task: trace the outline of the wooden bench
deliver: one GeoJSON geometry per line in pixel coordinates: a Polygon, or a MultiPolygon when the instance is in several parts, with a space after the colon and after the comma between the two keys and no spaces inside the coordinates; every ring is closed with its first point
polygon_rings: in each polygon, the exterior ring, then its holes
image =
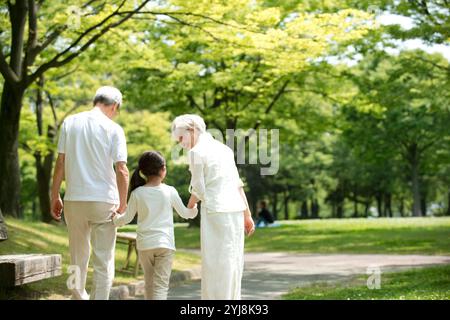
{"type": "Polygon", "coordinates": [[[0,208],[0,242],[8,239],[7,231],[4,219],[2,213],[2,212],[0,208]]]}
{"type": "Polygon", "coordinates": [[[61,275],[62,273],[61,261],[62,259],[60,254],[16,254],[12,255],[6,255],[0,256],[0,287],[10,287],[17,286],[36,281],[61,275]]]}
{"type": "Polygon", "coordinates": [[[136,257],[136,259],[134,267],[134,273],[135,277],[137,277],[139,272],[139,260],[138,251],[136,246],[136,242],[137,234],[134,232],[120,232],[118,233],[117,234],[117,242],[120,243],[124,243],[128,245],[128,248],[126,260],[124,267],[120,270],[125,272],[129,272],[130,260],[131,255],[134,250],[136,257]]]}

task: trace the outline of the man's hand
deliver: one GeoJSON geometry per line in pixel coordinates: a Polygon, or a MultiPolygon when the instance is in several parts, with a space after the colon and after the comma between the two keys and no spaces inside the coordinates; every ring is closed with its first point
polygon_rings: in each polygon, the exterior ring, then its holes
{"type": "Polygon", "coordinates": [[[60,221],[63,208],[63,203],[59,193],[61,184],[64,178],[65,154],[59,152],[55,165],[54,172],[51,190],[51,215],[55,220],[60,221]]]}
{"type": "Polygon", "coordinates": [[[245,233],[247,236],[251,236],[254,233],[255,229],[255,225],[251,215],[248,210],[248,214],[247,211],[244,215],[244,227],[245,233]]]}
{"type": "Polygon", "coordinates": [[[53,197],[52,196],[51,207],[51,215],[55,220],[60,221],[63,208],[63,203],[61,198],[59,194],[57,196],[53,197]]]}

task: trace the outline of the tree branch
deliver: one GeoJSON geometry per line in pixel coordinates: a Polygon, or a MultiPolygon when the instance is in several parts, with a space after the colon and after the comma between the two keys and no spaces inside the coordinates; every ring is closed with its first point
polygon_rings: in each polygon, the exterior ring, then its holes
{"type": "Polygon", "coordinates": [[[18,83],[20,80],[16,73],[13,71],[6,61],[6,59],[0,47],[0,72],[3,76],[6,82],[10,84],[12,86],[18,83]]]}
{"type": "MultiPolygon", "coordinates": [[[[186,96],[190,102],[192,106],[198,109],[203,116],[207,114],[206,113],[205,110],[198,105],[195,100],[193,96],[189,94],[186,94],[186,96]]],[[[221,128],[219,124],[214,120],[209,121],[218,129],[222,131],[223,134],[223,128],[221,128]]]]}
{"type": "Polygon", "coordinates": [[[37,21],[37,10],[38,10],[36,2],[33,0],[28,0],[28,37],[26,50],[25,55],[24,62],[22,66],[22,79],[26,78],[28,66],[32,65],[35,58],[38,52],[35,50],[37,45],[38,32],[37,21]]]}
{"type": "Polygon", "coordinates": [[[40,66],[29,78],[27,83],[28,85],[33,82],[43,73],[49,69],[59,67],[68,63],[78,56],[83,52],[89,48],[93,43],[101,37],[107,32],[111,29],[118,26],[122,24],[133,16],[137,12],[143,8],[150,0],[145,0],[134,10],[121,19],[115,22],[108,24],[102,28],[99,32],[94,35],[83,45],[75,52],[71,54],[62,60],[57,60],[62,56],[67,53],[76,46],[94,30],[102,26],[113,17],[120,15],[119,11],[122,7],[125,4],[126,0],[124,0],[118,8],[111,14],[97,24],[89,28],[80,35],[72,44],[49,61],[40,66]]]}
{"type": "MultiPolygon", "coordinates": [[[[252,33],[261,34],[266,34],[257,30],[251,30],[238,25],[234,25],[202,14],[187,12],[165,11],[159,11],[161,12],[153,11],[141,11],[137,14],[149,14],[157,16],[157,15],[161,15],[170,17],[174,19],[178,19],[173,17],[174,15],[189,16],[200,18],[207,20],[214,23],[233,28],[239,30],[247,31],[252,33]]],[[[126,11],[121,13],[129,13],[126,11]]]]}
{"type": "Polygon", "coordinates": [[[289,84],[290,80],[286,80],[280,88],[277,93],[272,100],[268,106],[265,111],[265,114],[268,114],[271,110],[280,97],[282,96],[285,91],[288,84],[289,84]]]}
{"type": "Polygon", "coordinates": [[[53,99],[50,93],[46,90],[45,92],[49,101],[49,105],[50,105],[54,121],[56,127],[58,127],[58,122],[57,118],[56,111],[53,99]]]}

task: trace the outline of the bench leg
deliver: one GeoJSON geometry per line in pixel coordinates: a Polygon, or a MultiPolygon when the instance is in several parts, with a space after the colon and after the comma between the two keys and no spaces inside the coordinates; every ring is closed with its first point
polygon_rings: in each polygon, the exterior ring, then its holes
{"type": "Polygon", "coordinates": [[[139,265],[140,265],[139,261],[139,257],[137,247],[135,246],[136,259],[135,272],[135,277],[137,277],[139,273],[139,265]]]}
{"type": "Polygon", "coordinates": [[[133,248],[133,243],[130,241],[128,244],[128,248],[126,260],[124,268],[125,271],[128,268],[130,260],[131,255],[133,248]]]}

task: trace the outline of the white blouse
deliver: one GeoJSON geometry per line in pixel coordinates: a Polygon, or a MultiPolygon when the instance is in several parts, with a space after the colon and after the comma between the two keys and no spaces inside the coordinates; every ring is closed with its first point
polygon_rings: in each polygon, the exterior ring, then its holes
{"type": "Polygon", "coordinates": [[[246,209],[246,205],[238,189],[244,186],[240,177],[235,163],[233,151],[226,145],[216,140],[208,133],[204,133],[199,136],[197,144],[188,152],[189,164],[189,169],[191,173],[191,179],[189,191],[202,201],[202,205],[211,212],[232,212],[243,211],[246,209]]]}
{"type": "Polygon", "coordinates": [[[117,214],[113,219],[113,223],[117,226],[122,226],[131,222],[137,213],[138,214],[137,229],[137,250],[145,250],[159,248],[165,248],[175,250],[174,228],[173,217],[173,207],[180,216],[186,219],[194,218],[198,212],[197,208],[189,209],[185,207],[178,193],[174,187],[165,184],[161,184],[155,187],[149,186],[142,186],[136,189],[131,193],[126,212],[123,214],[117,214]]]}

